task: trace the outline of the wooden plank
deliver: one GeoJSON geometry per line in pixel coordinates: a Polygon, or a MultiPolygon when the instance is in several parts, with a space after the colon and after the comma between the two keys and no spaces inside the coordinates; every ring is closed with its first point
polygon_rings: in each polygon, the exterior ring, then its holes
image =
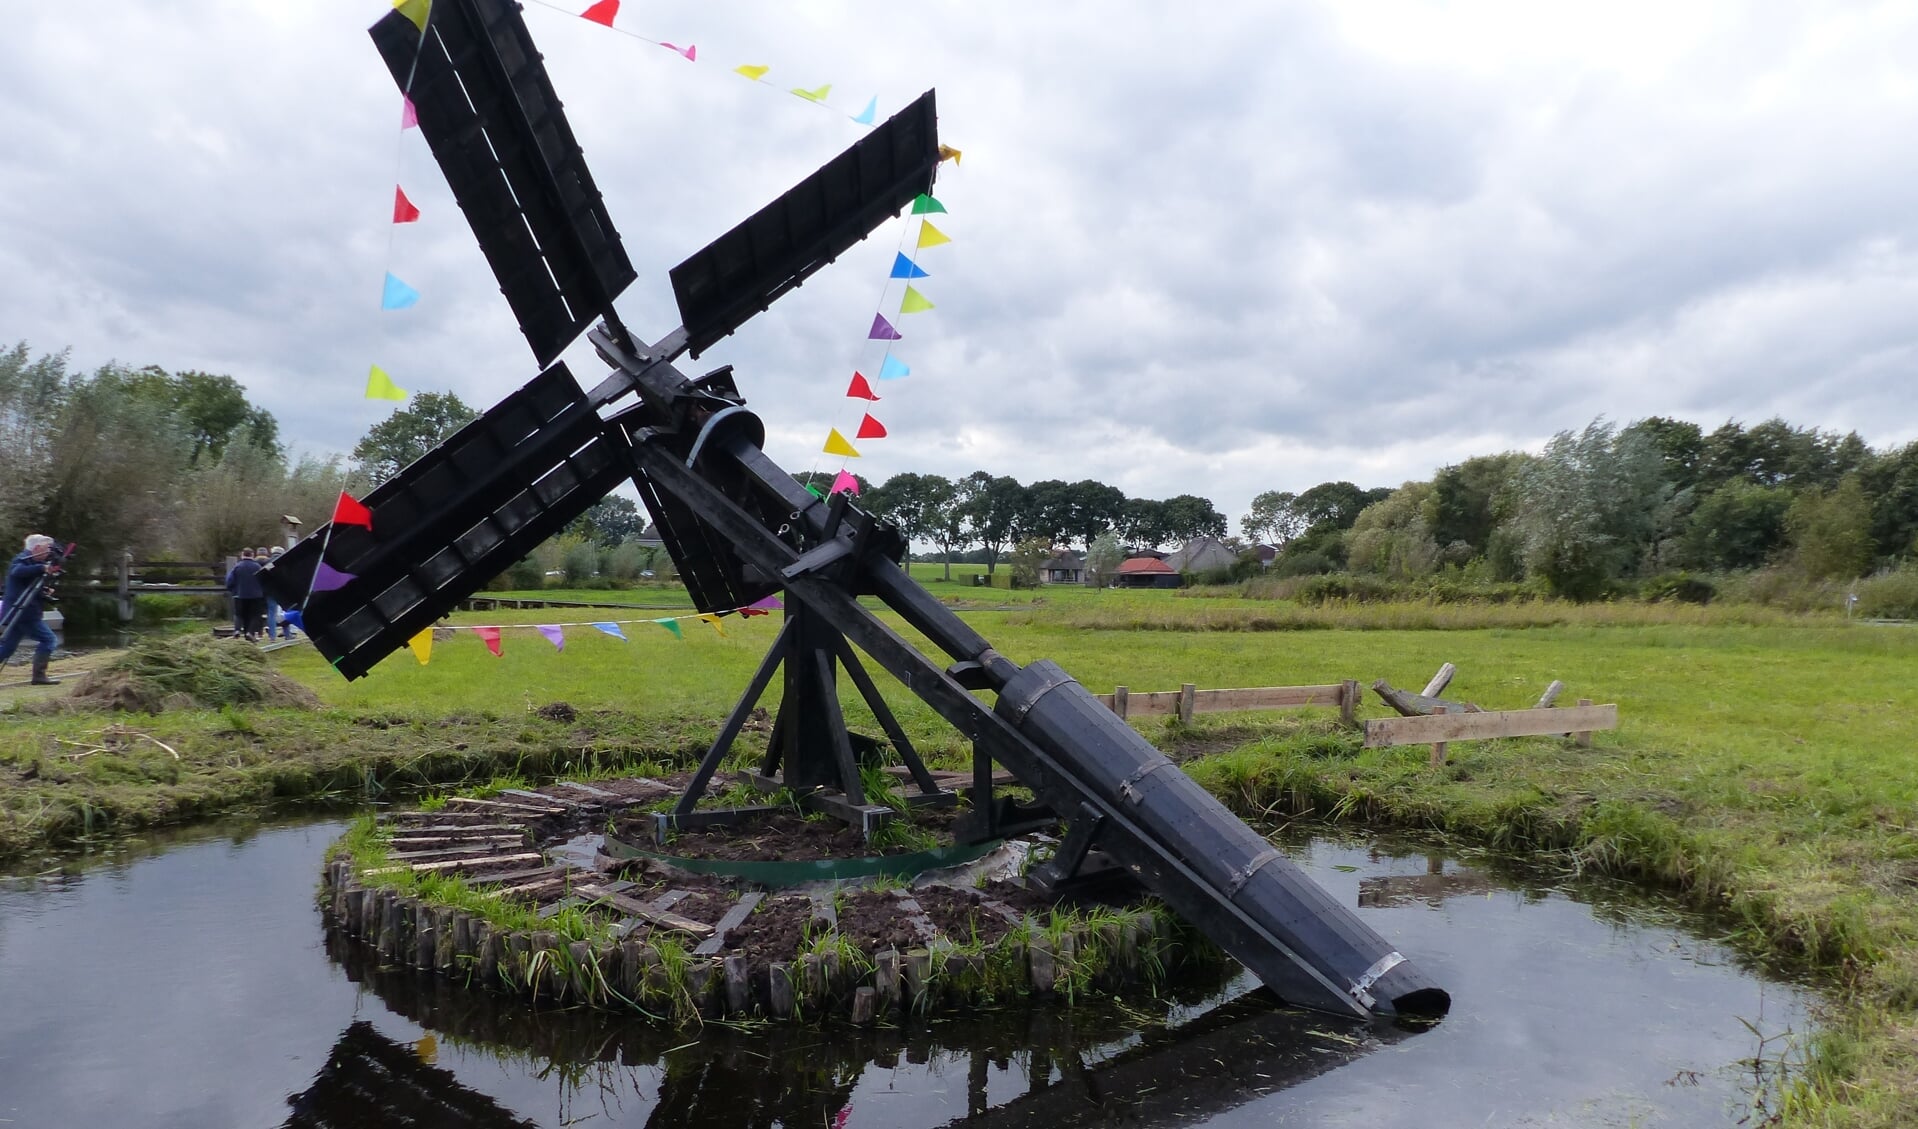
{"type": "Polygon", "coordinates": [[[455,837],[481,837],[503,834],[524,834],[524,825],[495,823],[457,824],[405,824],[388,825],[389,832],[396,837],[421,837],[433,835],[455,837]]]}
{"type": "Polygon", "coordinates": [[[568,781],[560,781],[556,786],[581,791],[598,798],[618,800],[623,798],[619,794],[578,782],[568,781]]]}
{"type": "Polygon", "coordinates": [[[1532,735],[1555,735],[1617,728],[1617,705],[1609,704],[1546,710],[1519,710],[1370,719],[1365,722],[1365,748],[1532,735]]]}
{"type": "Polygon", "coordinates": [[[765,897],[764,892],[751,892],[741,896],[740,900],[731,908],[713,928],[713,934],[695,949],[695,955],[709,956],[718,954],[723,945],[726,934],[745,920],[765,897]]]}
{"type": "Polygon", "coordinates": [[[587,884],[577,887],[578,892],[597,901],[603,902],[632,918],[665,928],[702,938],[711,938],[715,932],[715,927],[657,908],[605,887],[587,884]]]}
{"type": "Polygon", "coordinates": [[[593,806],[587,801],[569,797],[555,796],[531,790],[509,788],[500,790],[499,795],[514,797],[511,802],[529,802],[536,805],[542,804],[559,806],[562,810],[593,806]]]}
{"type": "Polygon", "coordinates": [[[410,870],[417,873],[529,861],[537,861],[542,857],[536,852],[519,854],[453,859],[440,861],[381,867],[365,871],[366,876],[410,870]]]}
{"type": "Polygon", "coordinates": [[[1563,692],[1565,685],[1562,680],[1553,680],[1545,689],[1534,708],[1544,709],[1552,707],[1559,695],[1563,692]]]}
{"type": "Polygon", "coordinates": [[[1345,699],[1342,684],[1327,685],[1204,690],[1196,693],[1195,710],[1200,713],[1282,709],[1315,706],[1340,706],[1345,699]]]}
{"type": "Polygon", "coordinates": [[[566,808],[557,805],[541,806],[522,803],[506,802],[469,797],[450,797],[446,802],[448,806],[474,807],[499,815],[529,815],[541,817],[565,814],[566,808]]]}
{"type": "Polygon", "coordinates": [[[1439,669],[1421,692],[1422,697],[1437,698],[1451,682],[1456,673],[1456,668],[1453,663],[1445,662],[1439,669]]]}

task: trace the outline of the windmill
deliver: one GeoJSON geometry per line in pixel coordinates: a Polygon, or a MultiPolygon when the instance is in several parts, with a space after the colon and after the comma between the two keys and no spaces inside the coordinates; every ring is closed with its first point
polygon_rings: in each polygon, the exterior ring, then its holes
{"type": "Polygon", "coordinates": [[[842,673],[866,702],[913,781],[912,803],[953,805],[960,795],[937,785],[880,695],[860,653],[915,693],[973,743],[972,783],[957,834],[976,843],[1067,821],[1068,834],[1037,878],[1056,885],[1097,866],[1123,868],[1294,1004],[1353,1015],[1444,1014],[1450,997],[1050,660],[1016,665],[907,575],[901,534],[839,495],[818,499],[763,453],[764,427],[740,394],[730,365],[690,378],[679,369],[930,189],[939,160],[934,94],[929,91],[788,191],[669,271],[682,325],[652,342],[632,336],[612,304],[636,276],[513,0],[436,0],[422,28],[395,10],[370,29],[376,46],[403,90],[542,371],[528,383],[363,499],[368,521],[319,528],[263,574],[276,600],[301,608],[309,638],[343,676],[356,679],[625,480],[630,478],[701,612],[729,612],[782,593],[786,622],[673,809],[657,816],[660,828],[726,825],[751,811],[694,807],[761,695],[781,676],[782,698],[756,782],[871,834],[892,812],[864,795],[860,771],[883,747],[848,730],[838,696],[842,673]],[[586,390],[557,356],[583,332],[611,371],[586,390]],[[874,596],[944,654],[929,657],[858,601],[874,596]],[[1032,804],[993,791],[995,762],[1033,792],[1032,804]]]}

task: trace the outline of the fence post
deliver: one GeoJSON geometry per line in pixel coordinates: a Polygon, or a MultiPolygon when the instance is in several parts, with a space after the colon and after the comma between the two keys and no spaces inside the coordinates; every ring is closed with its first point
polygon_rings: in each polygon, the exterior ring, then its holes
{"type": "Polygon", "coordinates": [[[1126,719],[1128,715],[1129,701],[1129,691],[1127,686],[1121,685],[1115,687],[1113,710],[1120,719],[1126,719]]]}
{"type": "Polygon", "coordinates": [[[1348,727],[1356,726],[1356,710],[1360,697],[1359,683],[1355,680],[1342,680],[1339,705],[1342,724],[1348,727]]]}
{"type": "Polygon", "coordinates": [[[119,562],[117,586],[118,602],[117,612],[121,622],[130,622],[133,618],[132,597],[130,593],[132,553],[123,549],[119,562]]]}
{"type": "Polygon", "coordinates": [[[1182,684],[1178,706],[1178,715],[1181,723],[1188,724],[1192,723],[1196,700],[1196,684],[1182,684]]]}
{"type": "MultiPolygon", "coordinates": [[[[1590,730],[1574,733],[1576,746],[1589,748],[1592,744],[1592,734],[1590,730]]],[[[1578,700],[1578,705],[1582,707],[1593,705],[1592,699],[1582,698],[1578,700]]]]}
{"type": "MultiPolygon", "coordinates": [[[[1447,742],[1440,741],[1432,744],[1430,756],[1430,766],[1436,767],[1445,765],[1447,758],[1447,742]]],[[[1433,708],[1433,716],[1446,716],[1450,710],[1444,706],[1438,706],[1433,708]]]]}
{"type": "Polygon", "coordinates": [[[1534,708],[1544,709],[1552,707],[1564,688],[1564,683],[1560,680],[1553,680],[1546,688],[1534,708]]]}

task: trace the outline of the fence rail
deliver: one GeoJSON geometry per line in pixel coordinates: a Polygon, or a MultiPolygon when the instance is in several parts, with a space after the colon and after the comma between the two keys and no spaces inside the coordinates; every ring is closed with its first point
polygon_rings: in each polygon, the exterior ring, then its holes
{"type": "Polygon", "coordinates": [[[1580,746],[1590,746],[1592,731],[1617,728],[1617,704],[1595,705],[1583,698],[1576,707],[1457,713],[1442,712],[1427,715],[1370,719],[1364,723],[1364,748],[1422,744],[1432,745],[1431,764],[1445,764],[1447,745],[1450,741],[1523,736],[1554,735],[1571,736],[1580,746]]]}
{"type": "Polygon", "coordinates": [[[1131,692],[1128,687],[1118,686],[1113,694],[1100,696],[1099,700],[1123,718],[1175,715],[1188,724],[1196,713],[1207,713],[1286,709],[1317,706],[1336,707],[1347,724],[1353,723],[1361,691],[1356,680],[1326,685],[1198,690],[1193,684],[1185,684],[1177,691],[1131,692]]]}

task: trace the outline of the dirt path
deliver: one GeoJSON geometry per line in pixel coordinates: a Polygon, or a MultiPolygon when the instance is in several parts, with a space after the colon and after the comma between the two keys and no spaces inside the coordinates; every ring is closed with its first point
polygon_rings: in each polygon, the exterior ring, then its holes
{"type": "Polygon", "coordinates": [[[69,692],[82,675],[104,665],[124,653],[124,649],[103,649],[68,655],[58,653],[49,666],[49,676],[61,680],[61,685],[36,687],[29,684],[31,648],[23,646],[10,663],[0,670],[0,709],[11,707],[14,703],[58,697],[69,692]]]}

